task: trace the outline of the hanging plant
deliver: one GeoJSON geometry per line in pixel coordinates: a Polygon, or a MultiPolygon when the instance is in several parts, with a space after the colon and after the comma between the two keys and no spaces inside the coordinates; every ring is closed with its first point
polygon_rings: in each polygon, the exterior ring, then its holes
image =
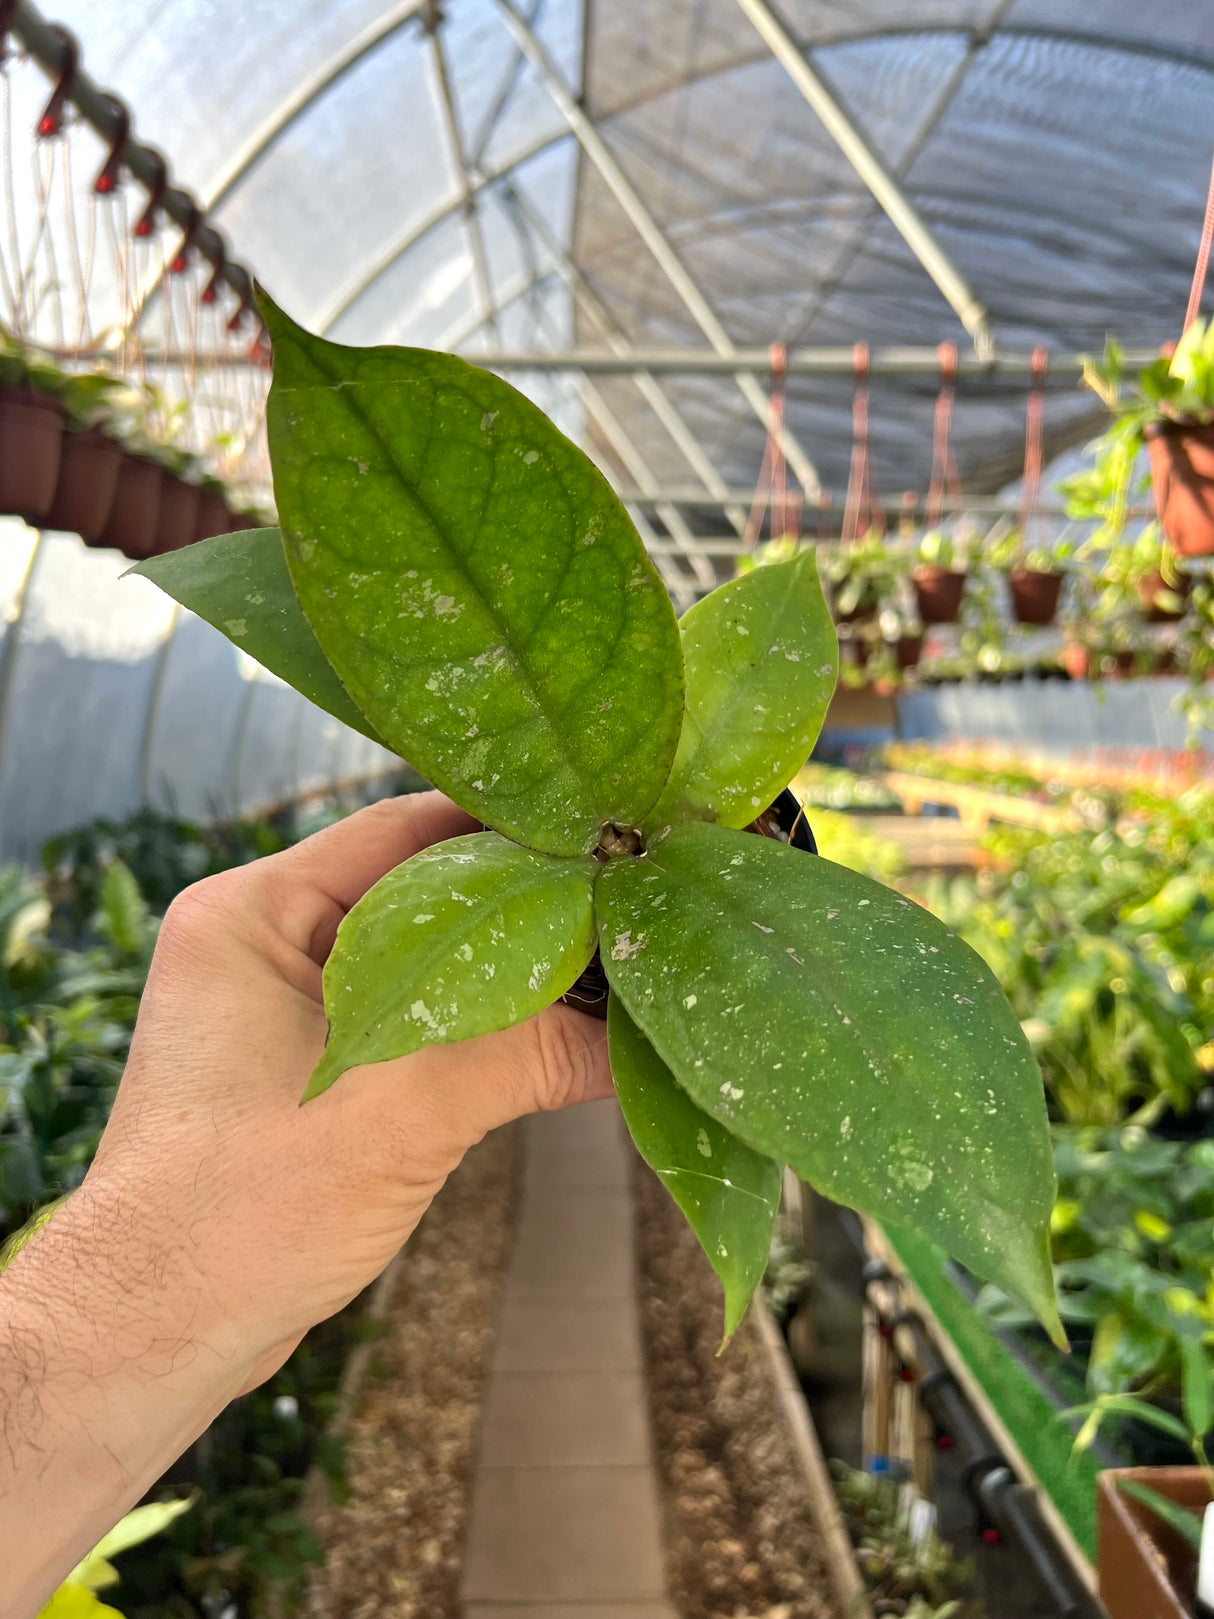
{"type": "Polygon", "coordinates": [[[931,529],[918,540],[915,552],[916,560],[910,573],[919,615],[924,625],[952,624],[959,620],[967,576],[967,570],[964,547],[956,537],[939,529],[931,529]]]}
{"type": "Polygon", "coordinates": [[[275,349],[267,428],[282,527],[217,537],[138,568],[327,711],[400,754],[488,828],[429,848],[384,877],[347,915],[323,974],[330,1037],[305,1095],[316,1099],[351,1068],[504,1028],[540,1012],[572,986],[598,950],[611,988],[607,1044],[624,1115],[640,1150],[683,1209],[725,1287],[727,1333],[736,1326],[766,1262],[784,1163],[837,1200],[927,1233],[973,1269],[1022,1297],[1060,1337],[1046,1239],[1054,1182],[1040,1075],[1019,1024],[987,967],[943,924],[894,891],[826,860],[744,830],[805,763],[836,683],[837,647],[811,550],[725,584],[677,619],[625,508],[592,462],[506,382],[451,355],[414,349],[348,349],[307,334],[266,300],[262,304],[275,349]]]}

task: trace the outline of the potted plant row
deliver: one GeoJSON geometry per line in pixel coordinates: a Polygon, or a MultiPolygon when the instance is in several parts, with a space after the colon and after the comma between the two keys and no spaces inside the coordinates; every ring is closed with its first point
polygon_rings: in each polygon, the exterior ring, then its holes
{"type": "Polygon", "coordinates": [[[152,389],[137,389],[115,377],[98,373],[77,374],[61,369],[6,332],[0,331],[0,513],[21,517],[40,527],[79,534],[88,545],[111,546],[136,559],[178,548],[201,538],[247,526],[257,514],[231,512],[222,482],[206,474],[202,459],[157,441],[146,425],[164,410],[152,389]]]}

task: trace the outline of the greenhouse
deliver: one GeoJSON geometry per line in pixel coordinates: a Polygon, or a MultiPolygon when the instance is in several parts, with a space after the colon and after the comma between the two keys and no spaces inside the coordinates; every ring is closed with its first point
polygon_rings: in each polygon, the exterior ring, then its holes
{"type": "Polygon", "coordinates": [[[1214,42],[1196,4],[1005,0],[321,0],[0,0],[0,1619],[1208,1619],[1214,1605],[1214,345],[1214,42]]]}

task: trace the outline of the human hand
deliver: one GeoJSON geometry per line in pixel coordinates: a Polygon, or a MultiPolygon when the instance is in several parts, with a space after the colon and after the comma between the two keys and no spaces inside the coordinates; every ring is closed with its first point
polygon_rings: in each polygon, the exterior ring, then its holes
{"type": "Polygon", "coordinates": [[[39,1438],[71,1473],[55,1485],[55,1468],[31,1484],[0,1457],[0,1544],[8,1544],[12,1513],[40,1495],[36,1555],[48,1522],[84,1523],[46,1576],[58,1576],[91,1545],[232,1396],[271,1375],[310,1326],[342,1307],[382,1270],[468,1147],[493,1128],[527,1112],[611,1094],[603,1025],[559,1004],[515,1029],[357,1070],[302,1109],[298,1101],[326,1038],[320,971],[343,915],[381,875],[429,844],[473,829],[473,823],[439,793],[378,803],[279,855],[209,878],[180,896],[164,919],[123,1081],[95,1161],[83,1185],[0,1281],[0,1380],[16,1374],[25,1390],[42,1385],[23,1421],[55,1430],[39,1438]],[[110,1454],[86,1483],[69,1431],[82,1420],[92,1428],[89,1444],[110,1454]],[[42,1359],[47,1337],[64,1352],[42,1359]]]}

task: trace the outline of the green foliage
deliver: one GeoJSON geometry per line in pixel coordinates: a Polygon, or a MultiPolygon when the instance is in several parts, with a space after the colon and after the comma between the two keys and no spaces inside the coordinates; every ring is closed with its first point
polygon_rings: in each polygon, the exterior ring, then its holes
{"type": "MultiPolygon", "coordinates": [[[[494,832],[421,855],[386,878],[348,917],[324,977],[331,1041],[308,1091],[313,1096],[347,1067],[504,1026],[532,1014],[570,984],[590,955],[592,908],[613,988],[692,1106],[739,1140],[739,1162],[788,1159],[834,1194],[924,1228],[1027,1299],[1058,1329],[1044,1253],[1051,1175],[1039,1076],[989,971],[921,910],[852,873],[741,831],[790,780],[810,752],[833,688],[837,647],[811,553],[767,546],[756,567],[694,608],[679,627],[638,535],[601,474],[529,402],[499,379],[452,356],[417,350],[344,348],[305,333],[265,301],[276,356],[268,430],[294,612],[277,577],[273,658],[280,674],[296,656],[315,674],[317,649],[372,729],[494,832]]],[[[761,1269],[740,1203],[692,1199],[682,1176],[678,1186],[712,1258],[747,1256],[727,1281],[731,1324],[761,1269]]],[[[831,560],[837,607],[846,612],[888,597],[903,568],[893,549],[872,534],[831,560]]],[[[673,1104],[659,1118],[632,1114],[642,1152],[670,1156],[673,1104]]],[[[200,592],[217,602],[224,587],[215,549],[196,548],[200,592]]],[[[616,1047],[635,1082],[646,1054],[617,1019],[616,1047]]]]}
{"type": "Polygon", "coordinates": [[[822,578],[827,585],[836,616],[846,618],[871,616],[896,598],[899,585],[906,572],[906,560],[899,547],[877,532],[871,530],[851,544],[820,551],[822,578]]]}
{"type": "Polygon", "coordinates": [[[687,1218],[722,1283],[725,1297],[725,1339],[735,1331],[766,1268],[781,1190],[782,1168],[777,1161],[754,1151],[693,1102],[624,1009],[617,996],[609,1002],[608,1031],[611,1067],[625,1120],[642,1157],[657,1174],[687,1218]]]}
{"type": "Polygon", "coordinates": [[[981,1619],[982,1604],[965,1596],[973,1574],[972,1563],[957,1560],[952,1548],[931,1529],[919,1537],[912,1535],[909,1515],[904,1509],[900,1485],[889,1476],[877,1477],[832,1459],[830,1467],[835,1489],[856,1550],[857,1560],[870,1596],[891,1605],[878,1611],[904,1613],[912,1619],[981,1619]]]}

